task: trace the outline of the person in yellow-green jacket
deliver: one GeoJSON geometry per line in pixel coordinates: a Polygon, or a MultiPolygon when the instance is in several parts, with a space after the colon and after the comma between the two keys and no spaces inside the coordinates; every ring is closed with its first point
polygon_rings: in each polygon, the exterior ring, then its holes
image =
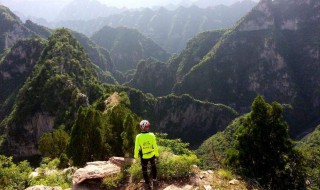
{"type": "Polygon", "coordinates": [[[153,186],[154,186],[158,185],[157,176],[157,170],[155,160],[156,157],[159,157],[159,153],[155,135],[153,133],[149,132],[150,125],[149,121],[143,119],[140,123],[141,133],[136,136],[135,143],[134,156],[136,160],[140,157],[141,161],[142,169],[143,176],[145,181],[145,185],[147,189],[151,189],[149,177],[148,173],[147,168],[149,161],[151,164],[151,168],[153,180],[153,186]]]}

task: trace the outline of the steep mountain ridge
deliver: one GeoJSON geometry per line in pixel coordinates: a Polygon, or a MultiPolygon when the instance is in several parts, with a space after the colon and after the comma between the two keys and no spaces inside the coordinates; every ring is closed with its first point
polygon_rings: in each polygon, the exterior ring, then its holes
{"type": "Polygon", "coordinates": [[[17,41],[18,40],[23,38],[27,38],[37,35],[24,26],[21,20],[6,7],[2,5],[0,5],[0,26],[1,24],[0,33],[0,54],[2,54],[3,53],[5,49],[11,48],[17,41]]]}
{"type": "Polygon", "coordinates": [[[123,27],[115,28],[105,26],[91,37],[96,43],[110,51],[111,59],[113,60],[115,69],[120,71],[124,73],[130,70],[135,69],[138,62],[142,59],[146,59],[150,57],[153,57],[162,61],[167,61],[171,55],[168,53],[155,43],[151,39],[144,36],[136,30],[123,27]]]}
{"type": "Polygon", "coordinates": [[[225,30],[221,30],[219,31],[212,31],[204,32],[199,34],[188,42],[186,49],[184,50],[178,55],[171,58],[168,63],[162,63],[158,61],[152,59],[148,59],[139,63],[137,67],[137,70],[132,77],[128,79],[126,85],[139,89],[147,93],[151,93],[156,96],[163,96],[171,93],[173,88],[175,84],[180,82],[186,74],[190,71],[193,66],[197,65],[202,58],[206,55],[219,40],[222,35],[227,31],[225,30]]]}
{"type": "Polygon", "coordinates": [[[199,99],[222,103],[230,106],[241,112],[246,112],[250,103],[257,94],[261,94],[269,101],[275,100],[285,104],[290,104],[293,108],[289,117],[292,133],[297,134],[306,129],[309,125],[318,120],[319,96],[317,89],[320,84],[316,77],[319,70],[319,26],[319,17],[320,7],[318,2],[314,0],[307,0],[303,1],[299,0],[290,1],[284,0],[274,0],[276,1],[262,0],[246,17],[245,16],[233,30],[225,34],[210,52],[195,66],[191,70],[183,79],[180,83],[176,84],[174,92],[178,94],[188,93],[199,99]]]}
{"type": "Polygon", "coordinates": [[[52,131],[54,127],[62,125],[65,130],[69,130],[74,121],[75,114],[80,106],[86,106],[91,102],[100,97],[103,91],[101,84],[102,82],[111,83],[115,83],[114,79],[107,75],[92,63],[82,47],[71,35],[67,30],[61,29],[52,34],[48,40],[48,42],[34,71],[27,80],[19,91],[15,103],[13,111],[1,124],[7,131],[7,138],[3,146],[3,151],[10,150],[10,154],[14,156],[31,156],[39,154],[37,147],[39,139],[43,133],[52,131]]]}
{"type": "Polygon", "coordinates": [[[121,12],[122,12],[122,10],[115,7],[109,7],[96,0],[74,0],[70,2],[59,12],[59,13],[55,19],[55,20],[59,21],[61,20],[65,21],[72,20],[88,20],[101,17],[105,17],[114,14],[121,12]]]}
{"type": "Polygon", "coordinates": [[[92,62],[98,66],[104,71],[109,72],[115,72],[114,66],[115,67],[114,63],[111,59],[111,57],[110,52],[106,49],[98,45],[89,38],[82,34],[74,31],[71,31],[72,34],[79,42],[84,48],[86,51],[92,62]]]}

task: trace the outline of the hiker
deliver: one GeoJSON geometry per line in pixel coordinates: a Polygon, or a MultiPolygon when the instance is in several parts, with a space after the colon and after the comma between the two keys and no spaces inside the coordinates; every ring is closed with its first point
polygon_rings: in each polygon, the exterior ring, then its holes
{"type": "Polygon", "coordinates": [[[153,186],[157,186],[158,185],[157,176],[157,170],[155,161],[156,157],[159,157],[159,153],[155,135],[154,134],[149,132],[150,125],[149,121],[143,119],[140,123],[141,133],[136,136],[135,143],[134,156],[136,160],[140,157],[141,161],[142,169],[143,176],[145,181],[145,185],[147,189],[151,189],[147,168],[149,161],[151,164],[151,168],[153,180],[153,186]]]}

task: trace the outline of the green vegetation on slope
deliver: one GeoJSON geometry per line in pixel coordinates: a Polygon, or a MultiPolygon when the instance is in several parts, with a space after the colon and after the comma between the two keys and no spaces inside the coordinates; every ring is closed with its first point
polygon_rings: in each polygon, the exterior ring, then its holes
{"type": "Polygon", "coordinates": [[[86,108],[80,108],[78,112],[78,116],[72,128],[70,142],[68,146],[68,155],[72,160],[74,165],[79,166],[83,165],[91,159],[99,160],[103,160],[107,157],[110,157],[115,155],[120,156],[133,156],[133,151],[135,137],[139,129],[139,117],[130,111],[130,101],[126,93],[113,93],[115,94],[105,96],[95,103],[95,106],[86,108]]]}
{"type": "Polygon", "coordinates": [[[223,132],[216,134],[204,142],[197,151],[201,163],[201,167],[208,168],[223,168],[228,167],[238,174],[248,179],[256,181],[265,189],[306,189],[304,157],[295,147],[295,143],[289,138],[288,131],[288,125],[284,120],[282,114],[282,106],[276,102],[269,104],[260,96],[257,96],[252,104],[251,112],[234,120],[223,132]]]}
{"type": "Polygon", "coordinates": [[[225,30],[221,30],[217,31],[212,31],[204,32],[199,34],[194,38],[189,41],[186,49],[182,51],[180,55],[172,57],[167,64],[151,59],[147,59],[146,61],[142,61],[138,64],[137,69],[132,78],[126,85],[137,88],[147,93],[151,93],[155,96],[162,96],[167,95],[171,93],[175,85],[179,84],[186,74],[189,73],[192,68],[198,64],[201,60],[215,45],[219,40],[221,36],[225,33],[225,30]]]}
{"type": "Polygon", "coordinates": [[[319,189],[320,187],[320,180],[319,182],[320,176],[320,128],[319,126],[309,135],[308,135],[307,139],[299,144],[298,148],[301,152],[304,155],[306,168],[307,178],[309,184],[309,188],[312,189],[319,189]]]}
{"type": "Polygon", "coordinates": [[[90,103],[101,97],[103,93],[102,81],[113,83],[114,79],[107,75],[90,61],[82,46],[71,35],[66,29],[59,29],[50,36],[40,59],[37,63],[35,70],[26,81],[18,94],[15,102],[14,109],[8,117],[1,124],[7,128],[8,141],[5,147],[7,150],[11,149],[10,146],[18,146],[18,144],[8,142],[32,142],[33,146],[38,144],[38,140],[43,132],[47,132],[61,125],[65,125],[65,130],[70,131],[75,118],[75,114],[80,106],[86,106],[90,103]],[[32,118],[38,118],[39,113],[41,118],[50,123],[45,126],[36,125],[34,130],[28,131],[25,127],[32,118]],[[41,127],[40,133],[34,132],[41,127]],[[36,138],[29,137],[36,133],[36,138]]]}
{"type": "Polygon", "coordinates": [[[293,110],[288,121],[290,125],[290,133],[295,136],[307,129],[315,127],[314,123],[318,123],[319,117],[319,91],[317,90],[320,84],[317,78],[319,71],[319,57],[317,52],[319,52],[319,26],[318,21],[313,18],[319,17],[319,7],[316,0],[306,1],[302,2],[295,0],[291,3],[279,0],[277,1],[262,1],[230,31],[224,34],[212,50],[205,56],[201,58],[201,62],[192,68],[188,74],[183,77],[181,83],[177,83],[173,91],[177,94],[182,94],[186,93],[191,95],[197,99],[221,103],[232,107],[242,113],[249,111],[252,100],[259,94],[263,95],[268,101],[277,101],[283,104],[292,104],[293,110]],[[297,18],[300,22],[294,22],[297,18]]]}
{"type": "Polygon", "coordinates": [[[288,124],[283,120],[282,111],[282,107],[279,103],[275,102],[271,104],[266,103],[264,99],[260,96],[255,98],[252,104],[251,111],[248,115],[246,115],[242,123],[235,132],[235,138],[234,147],[228,150],[226,163],[234,169],[238,173],[247,177],[255,179],[265,188],[274,189],[305,189],[305,182],[304,171],[302,163],[302,154],[296,150],[293,143],[290,139],[288,133],[288,124]]]}

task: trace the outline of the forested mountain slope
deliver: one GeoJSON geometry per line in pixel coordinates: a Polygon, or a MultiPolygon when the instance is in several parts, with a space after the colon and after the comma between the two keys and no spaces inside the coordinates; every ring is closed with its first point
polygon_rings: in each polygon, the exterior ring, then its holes
{"type": "Polygon", "coordinates": [[[247,111],[250,103],[257,94],[261,94],[269,101],[278,101],[283,104],[290,104],[292,107],[289,118],[291,130],[294,134],[300,133],[312,124],[317,122],[319,118],[319,93],[318,89],[320,84],[318,78],[320,58],[319,57],[319,41],[320,35],[319,31],[320,27],[319,21],[320,9],[319,1],[313,0],[294,0],[290,1],[286,0],[274,0],[276,1],[263,0],[245,17],[231,30],[225,34],[206,56],[202,58],[197,65],[193,67],[189,73],[185,76],[181,82],[176,84],[174,91],[177,94],[187,93],[199,99],[222,103],[230,106],[241,112],[247,111]]]}
{"type": "MultiPolygon", "coordinates": [[[[169,96],[158,99],[134,89],[123,87],[106,85],[116,83],[112,77],[91,62],[85,50],[67,29],[58,29],[46,41],[39,38],[20,40],[8,53],[2,63],[4,76],[10,83],[9,76],[15,76],[14,85],[9,87],[3,95],[3,100],[7,99],[8,103],[1,105],[1,113],[5,119],[1,121],[1,133],[3,142],[1,148],[1,152],[16,157],[27,157],[39,155],[38,147],[39,139],[43,134],[60,128],[70,134],[72,128],[78,117],[79,106],[86,107],[93,105],[99,105],[91,108],[97,111],[101,110],[99,104],[104,104],[106,93],[123,92],[128,94],[130,105],[129,110],[143,118],[148,118],[153,124],[153,131],[168,133],[170,137],[181,138],[190,143],[193,148],[197,147],[202,141],[218,131],[222,130],[237,114],[234,110],[226,106],[207,102],[201,102],[188,96],[169,96]],[[16,77],[16,69],[28,67],[28,73],[18,74],[16,77]],[[25,57],[28,50],[38,54],[30,53],[25,57]],[[189,138],[194,134],[197,138],[189,138]],[[40,44],[37,52],[38,46],[32,43],[40,44]]],[[[84,114],[92,114],[90,107],[84,114]]],[[[119,116],[120,120],[126,119],[119,116]]]]}
{"type": "Polygon", "coordinates": [[[219,40],[226,30],[222,30],[218,31],[210,31],[201,33],[189,41],[186,48],[179,54],[170,59],[168,63],[162,63],[158,61],[152,59],[148,59],[139,63],[137,67],[137,70],[132,77],[133,78],[128,78],[126,85],[137,88],[147,93],[151,93],[156,96],[161,96],[166,95],[171,93],[174,85],[182,80],[184,76],[188,73],[193,66],[197,65],[202,58],[206,55],[219,40]]]}
{"type": "Polygon", "coordinates": [[[17,95],[13,111],[0,125],[6,129],[7,138],[2,150],[10,151],[10,155],[27,156],[37,154],[37,146],[39,139],[44,132],[52,131],[54,127],[62,125],[67,129],[64,130],[70,130],[75,118],[75,114],[80,106],[85,106],[101,96],[103,92],[103,88],[99,85],[101,82],[114,83],[114,79],[106,74],[92,63],[82,47],[71,35],[68,31],[62,29],[57,31],[50,37],[46,46],[31,76],[27,79],[17,95]]]}

